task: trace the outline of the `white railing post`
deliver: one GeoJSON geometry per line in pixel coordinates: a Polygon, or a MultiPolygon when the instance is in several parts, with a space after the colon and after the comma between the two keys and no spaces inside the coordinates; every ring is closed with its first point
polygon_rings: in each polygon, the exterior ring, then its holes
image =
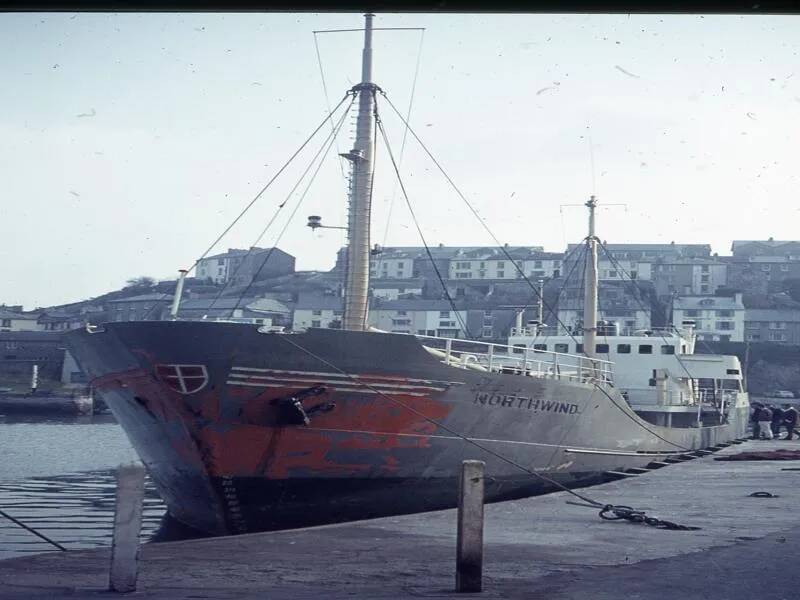
{"type": "Polygon", "coordinates": [[[530,347],[526,345],[523,358],[523,374],[527,374],[528,368],[528,360],[530,347]]]}
{"type": "Polygon", "coordinates": [[[446,347],[445,351],[446,359],[445,357],[446,363],[447,364],[449,364],[451,359],[452,343],[452,338],[448,338],[446,341],[446,347]]]}
{"type": "Polygon", "coordinates": [[[488,368],[490,372],[492,371],[493,367],[494,349],[494,345],[489,343],[487,355],[488,359],[488,368]]]}

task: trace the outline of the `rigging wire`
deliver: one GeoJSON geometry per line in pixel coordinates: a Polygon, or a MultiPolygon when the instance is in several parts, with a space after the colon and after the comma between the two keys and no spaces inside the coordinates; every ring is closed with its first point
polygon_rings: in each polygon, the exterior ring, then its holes
{"type": "MultiPolygon", "coordinates": [[[[269,260],[303,202],[315,180],[323,164],[325,159],[333,146],[340,130],[355,100],[355,94],[350,104],[342,115],[336,127],[327,138],[328,142],[324,152],[318,152],[314,159],[321,156],[317,165],[292,212],[270,248],[260,266],[254,274],[252,279],[247,285],[238,297],[236,302],[231,310],[231,318],[269,260]]],[[[288,202],[288,196],[284,203],[288,202]]],[[[293,190],[299,185],[300,181],[298,183],[293,190]]],[[[309,166],[310,169],[313,162],[309,166]]],[[[301,179],[305,176],[305,172],[301,179]]]]}
{"type": "MultiPolygon", "coordinates": [[[[417,55],[417,59],[412,84],[410,98],[406,116],[406,121],[410,121],[421,61],[421,55],[425,30],[422,28],[417,55]]],[[[396,197],[397,187],[397,181],[395,181],[390,201],[382,243],[382,247],[385,247],[387,240],[393,212],[393,208],[396,197]]],[[[408,127],[405,127],[403,134],[399,155],[398,165],[402,166],[407,139],[408,127]]],[[[377,266],[376,271],[380,272],[383,256],[381,253],[377,266]]]]}
{"type": "Polygon", "coordinates": [[[598,509],[605,505],[573,490],[556,480],[530,469],[508,457],[495,451],[449,427],[437,420],[428,416],[406,403],[389,395],[385,392],[349,373],[300,344],[292,340],[290,335],[275,334],[282,340],[314,359],[343,375],[357,385],[368,389],[379,396],[402,407],[441,429],[480,449],[488,454],[554,486],[580,499],[598,509]]]}
{"type": "Polygon", "coordinates": [[[469,338],[473,337],[466,323],[462,318],[439,270],[439,268],[433,257],[411,203],[400,175],[399,170],[389,143],[387,135],[377,111],[377,102],[375,105],[375,113],[377,128],[380,132],[382,136],[400,188],[404,199],[414,222],[416,228],[435,273],[440,283],[451,308],[460,324],[462,329],[469,338]]]}
{"type": "MultiPolygon", "coordinates": [[[[567,330],[564,324],[547,304],[537,288],[525,274],[520,265],[512,258],[507,249],[497,238],[466,197],[460,190],[441,165],[405,119],[385,93],[383,94],[390,106],[406,126],[411,134],[417,141],[448,182],[453,189],[465,204],[494,241],[497,246],[509,261],[513,264],[521,278],[524,280],[540,299],[545,307],[549,308],[550,312],[556,315],[556,321],[563,327],[565,331],[567,330]]],[[[569,331],[568,334],[577,345],[577,340],[569,331]]]]}
{"type": "MultiPolygon", "coordinates": [[[[541,299],[543,305],[547,307],[547,303],[519,265],[511,258],[507,250],[500,242],[478,213],[417,135],[411,126],[407,125],[411,133],[454,190],[493,239],[498,247],[515,266],[519,274],[541,299]]],[[[668,444],[687,451],[690,449],[675,443],[661,436],[645,425],[643,420],[622,406],[596,381],[591,382],[610,400],[613,405],[640,427],[668,444]]],[[[556,316],[557,323],[562,326],[572,340],[578,345],[576,337],[569,331],[561,320],[556,316]]],[[[389,98],[383,93],[388,103],[399,117],[403,118],[389,98]]],[[[584,347],[583,355],[592,360],[586,352],[584,347]]]]}
{"type": "MultiPolygon", "coordinates": [[[[314,30],[313,34],[316,53],[320,74],[327,109],[329,114],[331,114],[329,95],[323,68],[320,50],[317,36],[318,32],[314,30]]],[[[345,172],[343,163],[344,159],[340,157],[338,161],[342,177],[346,180],[347,176],[345,172]]],[[[342,154],[337,140],[336,145],[337,155],[342,154]]],[[[333,122],[331,120],[331,127],[333,131],[334,126],[333,122]]]]}
{"type": "Polygon", "coordinates": [[[245,264],[247,260],[254,252],[259,243],[276,220],[284,207],[294,194],[323,152],[327,153],[331,138],[336,139],[339,130],[341,125],[351,109],[355,100],[355,96],[353,96],[349,104],[336,124],[332,123],[333,130],[328,133],[322,144],[309,162],[305,169],[284,199],[278,206],[270,219],[260,233],[243,258],[238,264],[232,275],[218,293],[207,310],[211,311],[226,290],[236,278],[239,272],[245,264]]]}
{"type": "MultiPolygon", "coordinates": [[[[630,275],[611,253],[604,244],[598,241],[598,244],[612,264],[618,270],[626,276],[627,280],[633,287],[633,296],[639,306],[643,311],[648,312],[648,309],[641,300],[639,288],[633,283],[633,279],[630,275]]],[[[689,379],[695,379],[684,362],[680,357],[680,353],[676,351],[674,355],[675,358],[686,373],[689,379]]],[[[663,333],[659,332],[659,336],[666,346],[670,344],[663,333]]],[[[673,325],[672,329],[675,329],[673,325]]],[[[681,350],[679,348],[675,350],[681,350]]]]}
{"type": "MultiPolygon", "coordinates": [[[[186,270],[187,274],[194,270],[197,266],[236,224],[252,207],[261,197],[274,182],[287,168],[331,118],[336,111],[343,105],[352,92],[348,91],[334,109],[328,114],[299,147],[242,210],[237,216],[192,265],[189,269],[186,270]]],[[[153,305],[144,315],[142,320],[147,320],[154,310],[159,305],[157,300],[153,305]]],[[[159,301],[164,300],[169,294],[169,292],[163,292],[159,301]]]]}

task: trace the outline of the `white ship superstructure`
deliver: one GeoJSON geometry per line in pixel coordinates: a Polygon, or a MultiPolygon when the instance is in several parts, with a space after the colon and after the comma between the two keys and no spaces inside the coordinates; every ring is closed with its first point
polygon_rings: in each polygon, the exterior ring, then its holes
{"type": "MultiPolygon", "coordinates": [[[[730,407],[746,404],[748,400],[743,383],[743,372],[739,359],[734,355],[695,354],[695,335],[693,323],[686,321],[681,328],[638,330],[621,330],[617,323],[599,322],[593,355],[599,359],[613,363],[614,382],[635,411],[654,424],[669,426],[690,426],[711,418],[715,412],[723,421],[730,407]]],[[[533,359],[539,353],[555,352],[573,354],[584,353],[582,332],[571,333],[554,326],[543,326],[534,321],[526,325],[512,328],[508,342],[516,353],[528,353],[533,359]]]]}

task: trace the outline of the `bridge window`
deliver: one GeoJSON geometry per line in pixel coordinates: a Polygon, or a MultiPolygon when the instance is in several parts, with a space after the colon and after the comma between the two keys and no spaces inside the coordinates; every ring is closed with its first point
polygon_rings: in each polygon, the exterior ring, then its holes
{"type": "Polygon", "coordinates": [[[639,345],[638,350],[639,354],[652,354],[653,352],[653,347],[652,345],[648,345],[642,344],[643,345],[639,345]]]}
{"type": "Polygon", "coordinates": [[[554,347],[554,351],[558,353],[568,353],[569,351],[569,344],[561,343],[557,343],[554,347]]]}
{"type": "Polygon", "coordinates": [[[673,345],[662,345],[661,348],[661,353],[665,355],[674,355],[675,353],[675,346],[673,345]]]}
{"type": "Polygon", "coordinates": [[[576,345],[576,353],[579,354],[584,352],[584,345],[581,343],[577,344],[576,345]]]}
{"type": "Polygon", "coordinates": [[[608,354],[609,352],[609,345],[607,344],[597,344],[596,347],[596,353],[603,354],[608,354]]]}
{"type": "Polygon", "coordinates": [[[526,346],[525,344],[515,344],[513,347],[513,352],[516,354],[521,354],[525,352],[526,346]]]}
{"type": "Polygon", "coordinates": [[[631,345],[629,344],[618,344],[617,347],[617,353],[622,354],[627,354],[631,353],[631,345]]]}
{"type": "Polygon", "coordinates": [[[547,345],[545,344],[534,344],[533,346],[534,350],[547,351],[547,345]]]}

